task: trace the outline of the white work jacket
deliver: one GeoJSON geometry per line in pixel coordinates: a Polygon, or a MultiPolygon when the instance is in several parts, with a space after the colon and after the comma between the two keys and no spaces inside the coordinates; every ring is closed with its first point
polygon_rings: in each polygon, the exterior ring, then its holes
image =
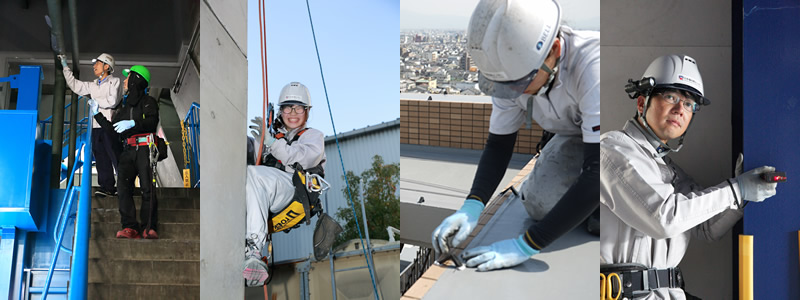
{"type": "Polygon", "coordinates": [[[489,132],[498,135],[505,135],[517,132],[530,114],[539,126],[548,131],[558,134],[570,136],[582,135],[584,143],[600,143],[600,62],[599,31],[573,31],[570,27],[562,26],[562,55],[553,85],[548,94],[540,96],[522,95],[514,99],[508,99],[493,97],[489,132]],[[530,97],[533,97],[530,108],[528,105],[530,97]]]}
{"type": "MultiPolygon", "coordinates": [[[[696,183],[668,157],[658,158],[654,147],[648,142],[644,130],[636,120],[629,120],[621,131],[614,131],[603,134],[601,144],[601,178],[600,193],[601,227],[600,248],[601,264],[638,263],[650,268],[664,269],[678,266],[687,249],[691,236],[709,240],[719,240],[743,215],[734,200],[743,201],[737,181],[732,179],[708,188],[703,188],[696,183]]],[[[679,289],[658,289],[644,299],[685,299],[683,291],[679,289]]]]}
{"type": "MultiPolygon", "coordinates": [[[[120,79],[109,74],[106,78],[102,80],[98,78],[92,81],[80,81],[75,79],[70,69],[65,66],[63,73],[69,88],[75,93],[82,96],[90,95],[90,98],[96,100],[98,104],[98,111],[104,115],[108,120],[112,120],[113,110],[119,102],[118,96],[120,83],[120,79]]],[[[92,128],[98,128],[101,126],[92,118],[92,128]]]]}
{"type": "Polygon", "coordinates": [[[324,134],[320,131],[309,127],[299,138],[289,146],[287,141],[291,141],[301,128],[294,129],[288,132],[284,127],[277,130],[285,134],[285,139],[278,139],[268,148],[269,154],[271,154],[277,159],[281,161],[286,168],[286,172],[294,174],[294,170],[292,167],[295,163],[299,163],[305,169],[313,168],[321,163],[324,169],[326,157],[324,149],[324,134]]]}

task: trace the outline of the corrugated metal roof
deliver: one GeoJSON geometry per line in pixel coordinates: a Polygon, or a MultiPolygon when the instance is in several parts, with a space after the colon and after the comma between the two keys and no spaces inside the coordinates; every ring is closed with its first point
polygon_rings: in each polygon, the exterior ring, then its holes
{"type": "MultiPolygon", "coordinates": [[[[385,163],[400,163],[400,126],[399,119],[391,121],[358,129],[338,135],[342,158],[340,159],[336,144],[332,136],[326,137],[325,149],[327,160],[325,172],[327,181],[331,184],[331,188],[322,197],[322,201],[325,212],[332,216],[341,208],[349,208],[348,200],[343,193],[345,183],[342,177],[342,159],[346,169],[358,174],[371,167],[373,155],[381,155],[385,163]]],[[[290,234],[278,233],[273,235],[273,251],[276,263],[282,263],[306,259],[314,254],[312,242],[314,226],[317,218],[312,218],[310,226],[305,226],[292,230],[290,234]]],[[[361,214],[359,210],[359,223],[361,223],[361,214]]]]}

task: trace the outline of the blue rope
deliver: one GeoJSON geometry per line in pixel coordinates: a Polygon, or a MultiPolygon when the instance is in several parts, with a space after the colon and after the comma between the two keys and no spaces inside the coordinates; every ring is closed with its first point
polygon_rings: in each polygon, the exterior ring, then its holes
{"type": "MultiPolygon", "coordinates": [[[[318,60],[326,101],[328,108],[335,139],[345,181],[347,190],[348,198],[354,218],[361,243],[365,246],[361,233],[357,215],[353,202],[345,169],[338,138],[336,131],[326,86],[316,38],[308,0],[306,0],[308,14],[315,46],[316,53],[318,60]]],[[[378,293],[377,287],[371,263],[370,264],[371,254],[366,252],[367,246],[362,247],[362,251],[365,255],[365,259],[367,260],[367,267],[369,271],[374,292],[375,298],[380,300],[378,293]]]]}

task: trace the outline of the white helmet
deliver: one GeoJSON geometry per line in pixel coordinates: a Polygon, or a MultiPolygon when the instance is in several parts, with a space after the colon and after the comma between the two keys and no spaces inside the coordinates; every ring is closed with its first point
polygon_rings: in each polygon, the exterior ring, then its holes
{"type": "MultiPolygon", "coordinates": [[[[637,109],[637,117],[649,136],[650,143],[655,147],[658,157],[662,157],[671,152],[677,152],[682,148],[687,130],[680,136],[677,146],[671,146],[661,141],[649,125],[646,118],[647,111],[653,90],[663,88],[682,90],[696,95],[698,105],[710,105],[710,100],[704,97],[703,82],[695,60],[687,55],[666,55],[657,58],[650,64],[639,81],[629,80],[626,90],[630,97],[635,99],[639,96],[645,96],[644,108],[640,113],[637,109]]],[[[695,114],[692,114],[689,126],[693,120],[695,114]]]]}
{"type": "Polygon", "coordinates": [[[114,57],[106,53],[101,53],[97,58],[92,60],[92,64],[98,61],[100,61],[110,66],[110,72],[112,72],[112,74],[115,67],[115,62],[114,57]]]}
{"type": "Polygon", "coordinates": [[[703,82],[695,60],[691,57],[684,55],[666,55],[657,58],[650,64],[643,74],[642,78],[653,78],[655,82],[654,88],[672,88],[686,91],[695,94],[698,99],[698,104],[705,105],[710,105],[710,100],[704,97],[704,93],[703,82]]]}
{"type": "Polygon", "coordinates": [[[312,106],[311,105],[310,94],[306,86],[298,82],[291,82],[282,88],[280,95],[278,106],[289,105],[300,105],[308,107],[312,106]]]}
{"type": "Polygon", "coordinates": [[[562,13],[559,4],[553,0],[481,0],[475,9],[471,17],[468,29],[468,39],[467,46],[469,53],[483,75],[488,79],[494,81],[511,81],[520,79],[529,74],[534,70],[540,68],[550,51],[559,31],[562,13]]]}

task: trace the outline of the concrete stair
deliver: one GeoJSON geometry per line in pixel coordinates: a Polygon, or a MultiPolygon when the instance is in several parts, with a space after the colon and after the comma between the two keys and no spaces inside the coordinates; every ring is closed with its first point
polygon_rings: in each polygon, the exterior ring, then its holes
{"type": "MultiPolygon", "coordinates": [[[[115,239],[116,232],[121,229],[117,197],[94,197],[92,204],[92,224],[89,257],[88,299],[199,299],[200,216],[199,197],[199,189],[161,188],[156,190],[159,206],[159,240],[129,239],[115,239]]],[[[141,204],[141,196],[134,196],[137,212],[141,204]]],[[[140,195],[140,190],[136,189],[133,195],[140,195]]]]}

